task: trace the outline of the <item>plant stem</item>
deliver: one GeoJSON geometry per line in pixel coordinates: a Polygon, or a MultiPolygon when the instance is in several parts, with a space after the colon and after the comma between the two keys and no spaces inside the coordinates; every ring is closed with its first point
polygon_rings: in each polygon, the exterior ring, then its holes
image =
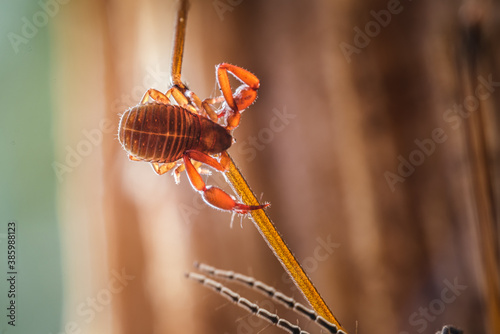
{"type": "Polygon", "coordinates": [[[181,81],[181,72],[183,56],[186,29],[187,21],[187,15],[189,4],[187,0],[182,0],[179,5],[179,9],[178,9],[175,27],[173,49],[172,53],[171,74],[171,82],[172,86],[177,86],[184,87],[184,85],[181,81]]]}
{"type": "MultiPolygon", "coordinates": [[[[336,325],[340,331],[346,332],[334,316],[306,274],[289,249],[264,210],[260,209],[250,212],[253,221],[258,230],[292,279],[316,312],[326,320],[336,325]]],[[[188,0],[181,0],[179,7],[175,28],[171,70],[171,85],[186,88],[181,81],[181,72],[185,37],[187,20],[188,4],[188,0]]],[[[231,185],[233,189],[241,198],[244,203],[248,205],[259,205],[258,201],[248,185],[246,181],[230,156],[230,161],[229,170],[224,173],[226,179],[231,185]]]]}
{"type": "MultiPolygon", "coordinates": [[[[270,219],[263,209],[249,211],[256,227],[271,249],[295,283],[316,312],[321,316],[338,327],[339,330],[345,331],[336,319],[306,274],[287,246],[270,219]]],[[[259,205],[258,201],[239,170],[236,166],[232,158],[230,158],[230,163],[229,170],[224,173],[225,178],[231,185],[233,189],[240,197],[245,205],[259,205]]]]}

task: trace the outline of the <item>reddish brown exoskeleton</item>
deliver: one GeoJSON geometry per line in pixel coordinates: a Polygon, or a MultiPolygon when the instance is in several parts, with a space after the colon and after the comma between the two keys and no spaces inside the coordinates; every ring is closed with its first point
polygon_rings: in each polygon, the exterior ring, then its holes
{"type": "Polygon", "coordinates": [[[154,89],[149,89],[138,105],[129,109],[122,115],[119,127],[118,138],[123,147],[128,152],[130,160],[150,162],[157,174],[163,174],[177,166],[175,170],[176,181],[178,182],[180,171],[186,170],[192,187],[201,194],[205,202],[219,209],[245,214],[250,211],[267,207],[269,204],[250,206],[237,202],[229,195],[219,188],[205,185],[200,174],[199,166],[201,162],[223,172],[227,170],[229,158],[226,151],[234,141],[230,131],[236,128],[240,121],[241,112],[251,105],[257,97],[259,81],[255,75],[237,66],[223,63],[218,65],[216,70],[219,87],[223,96],[202,101],[193,93],[184,87],[174,86],[164,94],[154,89]],[[229,82],[228,71],[242,82],[233,95],[229,82]],[[211,105],[223,102],[220,110],[215,112],[211,105]],[[171,96],[179,105],[170,104],[171,96]],[[220,118],[225,125],[217,124],[220,118]],[[218,160],[210,155],[219,155],[218,160]],[[199,162],[193,164],[190,159],[199,162]],[[155,102],[148,102],[151,98],[155,102]]]}

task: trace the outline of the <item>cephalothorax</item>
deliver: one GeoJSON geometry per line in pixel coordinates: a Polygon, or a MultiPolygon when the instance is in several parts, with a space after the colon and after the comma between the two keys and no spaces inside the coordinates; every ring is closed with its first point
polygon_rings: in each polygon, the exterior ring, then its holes
{"type": "Polygon", "coordinates": [[[207,203],[217,208],[244,214],[250,211],[266,207],[270,204],[251,206],[236,202],[232,197],[219,188],[205,185],[200,174],[199,164],[206,164],[222,172],[226,170],[229,164],[226,151],[232,144],[233,138],[230,132],[239,125],[241,112],[253,103],[257,96],[259,81],[255,75],[237,66],[224,63],[218,65],[216,70],[219,86],[223,96],[202,101],[192,92],[184,87],[173,86],[164,94],[154,89],[149,89],[138,105],[129,109],[122,115],[119,127],[118,138],[123,147],[128,152],[130,160],[150,162],[159,176],[176,167],[174,174],[178,183],[180,171],[186,170],[191,184],[195,190],[199,192],[207,203]],[[243,83],[233,94],[229,83],[228,71],[243,83]],[[217,112],[213,110],[212,105],[222,102],[222,107],[217,112]],[[176,101],[178,105],[171,104],[170,97],[176,101]],[[222,119],[223,126],[217,122],[222,119]],[[218,160],[211,156],[218,156],[218,160]]]}

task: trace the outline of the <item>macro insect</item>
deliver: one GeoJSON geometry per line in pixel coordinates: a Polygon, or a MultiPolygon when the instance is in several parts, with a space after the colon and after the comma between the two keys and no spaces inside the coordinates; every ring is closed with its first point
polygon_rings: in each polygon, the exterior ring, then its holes
{"type": "Polygon", "coordinates": [[[270,204],[256,205],[247,205],[237,202],[228,194],[219,188],[206,185],[201,176],[200,164],[206,164],[221,172],[227,171],[229,164],[229,157],[226,152],[234,141],[231,133],[239,124],[242,112],[255,101],[260,83],[256,76],[243,68],[222,62],[216,68],[217,81],[222,96],[215,98],[209,98],[202,101],[184,86],[174,85],[164,94],[154,89],[149,89],[144,95],[139,104],[125,111],[121,117],[118,132],[119,141],[131,160],[150,162],[156,173],[161,175],[175,168],[174,175],[178,184],[180,172],[185,170],[193,188],[200,193],[205,202],[218,209],[244,214],[250,211],[267,207],[270,204]],[[228,73],[230,73],[242,83],[233,93],[230,85],[228,73]],[[218,103],[222,103],[219,109],[215,111],[213,106],[218,103]],[[171,96],[178,105],[170,103],[171,96]]]}

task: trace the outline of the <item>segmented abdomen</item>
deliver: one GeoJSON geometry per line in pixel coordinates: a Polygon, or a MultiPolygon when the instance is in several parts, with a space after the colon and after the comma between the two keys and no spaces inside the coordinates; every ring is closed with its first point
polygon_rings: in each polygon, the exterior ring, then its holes
{"type": "Polygon", "coordinates": [[[181,158],[183,153],[187,150],[197,147],[200,139],[200,123],[199,116],[193,114],[187,110],[178,106],[172,105],[153,103],[139,105],[127,110],[122,116],[119,128],[119,141],[128,153],[137,158],[145,161],[162,163],[173,162],[181,158]]]}

